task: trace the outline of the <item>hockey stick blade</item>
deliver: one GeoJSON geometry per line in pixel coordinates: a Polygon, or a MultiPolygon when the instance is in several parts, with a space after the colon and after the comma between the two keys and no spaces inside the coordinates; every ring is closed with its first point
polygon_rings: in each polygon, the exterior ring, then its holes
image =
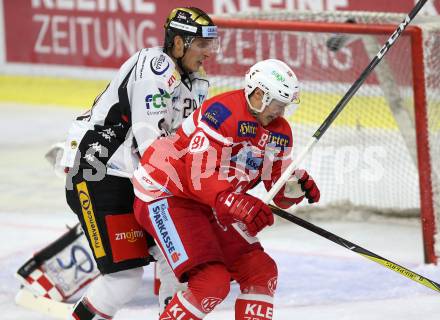
{"type": "Polygon", "coordinates": [[[278,216],[304,228],[329,240],[368,259],[375,262],[420,284],[440,293],[440,284],[429,279],[393,262],[357,245],[334,234],[311,223],[275,206],[269,205],[273,213],[278,216]]]}
{"type": "Polygon", "coordinates": [[[30,310],[38,312],[49,316],[55,319],[67,319],[72,312],[73,304],[65,303],[57,301],[41,296],[36,295],[31,292],[25,288],[21,288],[15,297],[15,303],[20,306],[30,310]]]}

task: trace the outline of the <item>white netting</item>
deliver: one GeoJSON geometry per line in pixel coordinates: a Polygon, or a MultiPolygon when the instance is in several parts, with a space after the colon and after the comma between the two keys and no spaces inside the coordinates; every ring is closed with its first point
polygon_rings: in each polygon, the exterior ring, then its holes
{"type": "MultiPolygon", "coordinates": [[[[414,113],[414,99],[411,42],[410,36],[404,33],[366,81],[316,147],[304,164],[318,182],[322,192],[321,207],[340,205],[344,207],[350,205],[403,216],[420,215],[420,196],[414,113]]],[[[295,113],[288,117],[293,125],[296,152],[301,150],[325,118],[387,40],[390,33],[363,35],[334,34],[326,31],[324,26],[320,32],[286,31],[275,31],[260,29],[222,28],[222,41],[222,52],[217,55],[213,64],[206,67],[211,77],[213,86],[212,94],[242,86],[244,73],[250,65],[262,59],[275,58],[283,60],[293,68],[301,82],[301,106],[295,113]],[[329,39],[342,39],[346,42],[338,51],[329,50],[329,39]]],[[[436,217],[440,212],[439,164],[440,160],[440,60],[438,52],[440,48],[439,23],[426,22],[428,18],[415,18],[423,32],[425,65],[419,67],[424,69],[428,117],[429,144],[436,217]]],[[[343,22],[350,20],[358,24],[399,24],[405,15],[397,14],[355,12],[298,13],[278,12],[260,13],[229,16],[235,19],[252,19],[276,21],[343,22]]]]}

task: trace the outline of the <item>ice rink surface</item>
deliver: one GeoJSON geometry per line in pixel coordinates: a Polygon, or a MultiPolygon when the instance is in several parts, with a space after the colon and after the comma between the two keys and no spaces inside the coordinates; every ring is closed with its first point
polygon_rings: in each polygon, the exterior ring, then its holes
{"type": "MultiPolygon", "coordinates": [[[[419,320],[440,319],[440,293],[435,292],[306,230],[292,224],[283,222],[262,232],[260,238],[263,245],[278,263],[279,273],[274,319],[283,320],[305,319],[310,320],[367,320],[380,319],[419,320]]],[[[2,239],[0,243],[0,319],[41,320],[49,317],[16,306],[13,301],[19,285],[14,276],[15,271],[35,252],[63,233],[66,225],[75,225],[75,217],[70,212],[64,200],[63,181],[55,176],[44,155],[52,144],[63,139],[70,123],[79,110],[50,107],[33,107],[5,104],[0,106],[2,117],[2,134],[0,138],[0,232],[2,239]]],[[[314,223],[342,237],[440,283],[440,267],[423,264],[423,254],[420,224],[415,221],[398,221],[366,222],[325,220],[314,223]]],[[[145,273],[143,286],[134,299],[117,315],[115,319],[157,319],[157,303],[152,291],[152,268],[148,267],[145,273]]],[[[237,288],[233,283],[230,295],[207,319],[233,319],[233,301],[238,292],[237,288]]]]}

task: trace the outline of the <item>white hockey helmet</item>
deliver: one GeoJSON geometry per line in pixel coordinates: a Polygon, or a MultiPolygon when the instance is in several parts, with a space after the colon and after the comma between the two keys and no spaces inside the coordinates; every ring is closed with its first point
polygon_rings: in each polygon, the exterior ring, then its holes
{"type": "Polygon", "coordinates": [[[245,79],[245,95],[250,108],[257,113],[263,112],[266,107],[271,103],[273,99],[286,104],[286,105],[299,103],[299,83],[295,74],[289,66],[280,60],[274,59],[267,59],[259,62],[253,65],[246,74],[245,79]],[[255,109],[251,104],[249,100],[249,96],[256,88],[260,88],[264,93],[262,101],[262,108],[259,110],[255,109]]]}

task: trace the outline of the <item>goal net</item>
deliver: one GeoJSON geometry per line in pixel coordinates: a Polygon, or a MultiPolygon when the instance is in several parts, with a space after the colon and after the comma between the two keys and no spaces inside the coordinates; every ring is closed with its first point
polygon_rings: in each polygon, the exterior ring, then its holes
{"type": "MultiPolygon", "coordinates": [[[[322,195],[318,208],[361,208],[398,217],[421,216],[426,262],[435,262],[440,252],[440,237],[436,226],[440,226],[440,57],[440,24],[421,18],[416,18],[382,60],[300,167],[308,169],[318,183],[322,195]]],[[[211,61],[206,68],[211,80],[211,94],[242,87],[245,71],[260,59],[276,58],[285,61],[295,72],[301,84],[300,106],[291,114],[286,115],[293,127],[294,149],[296,155],[307,144],[315,131],[377,53],[405,16],[398,14],[351,12],[312,13],[308,12],[287,13],[279,11],[216,17],[220,30],[222,50],[211,61]]]]}

